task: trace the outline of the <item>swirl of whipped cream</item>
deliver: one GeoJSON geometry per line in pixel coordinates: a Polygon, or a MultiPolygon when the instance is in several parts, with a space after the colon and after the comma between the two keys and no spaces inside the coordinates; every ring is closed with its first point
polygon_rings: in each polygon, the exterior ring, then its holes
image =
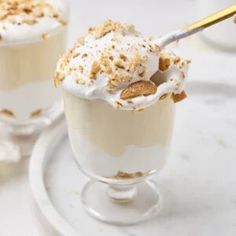
{"type": "Polygon", "coordinates": [[[44,38],[49,36],[53,31],[58,29],[62,26],[66,25],[67,8],[67,4],[62,0],[0,0],[0,45],[15,44],[20,44],[26,42],[30,42],[44,38]]]}
{"type": "Polygon", "coordinates": [[[77,96],[88,99],[101,99],[106,101],[116,108],[127,110],[140,110],[151,105],[169,94],[177,95],[182,93],[184,81],[187,72],[188,62],[177,57],[173,53],[161,52],[156,39],[152,37],[147,37],[142,35],[135,30],[134,26],[115,22],[108,20],[98,27],[90,28],[86,36],[80,39],[73,49],[66,53],[58,62],[55,78],[56,87],[61,84],[62,88],[77,96]]]}

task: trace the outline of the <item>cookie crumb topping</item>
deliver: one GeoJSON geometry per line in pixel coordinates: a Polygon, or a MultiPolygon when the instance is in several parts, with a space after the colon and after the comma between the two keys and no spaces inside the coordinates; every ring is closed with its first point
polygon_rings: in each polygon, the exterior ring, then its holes
{"type": "Polygon", "coordinates": [[[79,39],[73,48],[70,50],[59,60],[55,76],[55,86],[62,85],[66,89],[81,97],[90,99],[102,99],[108,101],[116,109],[141,110],[158,100],[162,100],[170,94],[180,94],[183,89],[183,83],[186,76],[186,72],[189,61],[186,61],[166,50],[160,51],[157,38],[144,36],[137,32],[134,26],[108,20],[99,26],[95,27],[90,27],[87,34],[79,39]],[[160,73],[156,79],[151,81],[152,76],[159,71],[160,73]]]}
{"type": "MultiPolygon", "coordinates": [[[[30,27],[34,27],[42,22],[46,19],[53,20],[50,22],[56,22],[60,25],[66,25],[67,21],[59,10],[54,6],[52,2],[45,0],[0,0],[0,31],[1,39],[3,40],[8,37],[8,34],[12,34],[13,38],[20,27],[25,29],[25,34],[28,32],[29,35],[31,33],[24,28],[26,26],[30,27]]],[[[41,27],[52,27],[54,26],[42,23],[41,27]]],[[[42,36],[43,39],[47,38],[45,33],[42,36]]]]}

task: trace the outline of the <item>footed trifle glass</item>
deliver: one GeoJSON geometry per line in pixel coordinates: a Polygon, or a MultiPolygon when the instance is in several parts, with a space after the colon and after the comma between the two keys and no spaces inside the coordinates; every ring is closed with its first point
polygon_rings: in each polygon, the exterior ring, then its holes
{"type": "Polygon", "coordinates": [[[80,170],[91,179],[84,187],[81,196],[82,202],[89,214],[102,221],[114,224],[123,225],[138,223],[153,216],[159,211],[161,204],[161,196],[152,176],[163,168],[167,160],[172,135],[175,111],[175,103],[185,98],[185,94],[183,90],[183,85],[187,71],[188,62],[178,57],[170,51],[161,51],[153,38],[144,36],[137,32],[133,26],[111,21],[107,21],[99,26],[90,28],[85,38],[80,38],[76,45],[60,59],[56,70],[55,83],[62,87],[69,138],[76,162],[80,170]]]}
{"type": "Polygon", "coordinates": [[[156,102],[153,106],[146,108],[143,112],[138,112],[117,110],[105,102],[100,100],[91,101],[79,98],[67,92],[64,92],[65,109],[67,120],[70,141],[76,162],[82,171],[92,179],[84,188],[82,196],[82,201],[90,213],[104,221],[122,224],[137,222],[153,215],[159,208],[161,201],[161,197],[155,184],[149,177],[162,169],[166,162],[167,157],[172,134],[175,108],[173,100],[169,97],[161,101],[156,102]]]}
{"type": "Polygon", "coordinates": [[[50,123],[56,119],[63,111],[63,106],[60,98],[60,94],[53,85],[52,80],[58,59],[65,52],[66,38],[66,21],[68,13],[68,7],[66,1],[62,0],[4,0],[0,2],[0,121],[6,124],[12,133],[18,135],[28,135],[50,123]]]}

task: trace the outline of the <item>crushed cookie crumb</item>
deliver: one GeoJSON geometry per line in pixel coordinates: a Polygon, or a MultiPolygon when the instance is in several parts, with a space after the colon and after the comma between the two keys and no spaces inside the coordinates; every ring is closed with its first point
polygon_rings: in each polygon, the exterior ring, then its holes
{"type": "Polygon", "coordinates": [[[49,36],[49,34],[48,33],[44,33],[43,35],[42,33],[42,37],[44,40],[48,40],[49,36]]]}
{"type": "Polygon", "coordinates": [[[66,26],[67,24],[67,20],[65,20],[65,19],[60,17],[59,19],[58,17],[58,22],[62,24],[60,25],[62,25],[66,26]]]}
{"type": "Polygon", "coordinates": [[[116,88],[117,87],[115,87],[111,85],[109,85],[108,87],[107,85],[106,91],[109,93],[114,93],[116,88]]]}
{"type": "Polygon", "coordinates": [[[160,57],[159,64],[159,68],[161,71],[165,71],[168,70],[169,66],[170,66],[171,62],[170,58],[160,57]]]}
{"type": "Polygon", "coordinates": [[[125,66],[123,65],[121,60],[120,59],[116,59],[114,62],[114,65],[119,69],[125,69],[125,66]]]}
{"type": "Polygon", "coordinates": [[[85,37],[81,37],[77,40],[76,47],[78,47],[85,44],[85,37]]]}
{"type": "Polygon", "coordinates": [[[54,83],[55,87],[59,87],[59,86],[64,79],[65,77],[62,73],[58,72],[56,72],[54,78],[54,83]]]}
{"type": "Polygon", "coordinates": [[[34,111],[30,114],[30,118],[35,118],[41,115],[43,110],[41,109],[39,109],[34,111]]]}
{"type": "Polygon", "coordinates": [[[161,50],[161,47],[159,45],[155,44],[154,48],[155,46],[155,51],[158,52],[162,51],[161,50]]]}
{"type": "Polygon", "coordinates": [[[120,54],[120,58],[125,62],[127,61],[127,57],[123,54],[120,54]]]}
{"type": "Polygon", "coordinates": [[[143,71],[138,74],[140,77],[144,77],[145,76],[147,71],[145,67],[143,67],[142,70],[143,71]]]}
{"type": "Polygon", "coordinates": [[[164,94],[158,99],[161,101],[168,97],[170,95],[168,94],[164,94]]]}
{"type": "Polygon", "coordinates": [[[1,110],[0,111],[0,115],[6,116],[7,117],[14,118],[15,116],[14,112],[9,109],[3,109],[1,110]]]}
{"type": "Polygon", "coordinates": [[[117,174],[111,177],[113,179],[129,179],[140,178],[144,176],[145,176],[145,174],[141,172],[130,173],[119,171],[117,174]]]}
{"type": "Polygon", "coordinates": [[[118,101],[116,101],[113,106],[114,106],[115,109],[119,109],[123,106],[122,103],[121,103],[118,101]]]}
{"type": "Polygon", "coordinates": [[[145,107],[143,106],[138,106],[140,107],[136,107],[134,111],[137,112],[141,112],[145,110],[145,107]]]}
{"type": "Polygon", "coordinates": [[[131,99],[127,99],[126,102],[130,104],[133,104],[133,100],[131,99]]]}
{"type": "Polygon", "coordinates": [[[89,78],[95,80],[98,72],[99,72],[100,68],[100,64],[96,61],[94,61],[92,65],[90,73],[89,78]]]}
{"type": "Polygon", "coordinates": [[[185,91],[183,91],[179,94],[176,94],[172,93],[172,98],[175,103],[177,103],[183,100],[187,97],[187,93],[186,95],[185,91]]]}
{"type": "Polygon", "coordinates": [[[137,52],[136,52],[133,57],[129,63],[128,69],[130,72],[134,72],[137,68],[138,66],[142,64],[142,60],[141,55],[137,52]]]}
{"type": "Polygon", "coordinates": [[[180,57],[175,57],[174,62],[174,64],[178,64],[181,60],[180,57]]]}
{"type": "Polygon", "coordinates": [[[182,78],[185,79],[185,77],[186,77],[184,72],[182,70],[181,72],[182,78]]]}
{"type": "MultiPolygon", "coordinates": [[[[23,23],[30,25],[33,25],[37,23],[38,21],[35,19],[25,19],[24,18],[23,23]]],[[[12,23],[15,24],[15,23],[16,22],[12,23]]]]}
{"type": "Polygon", "coordinates": [[[111,68],[109,57],[105,56],[102,56],[100,60],[100,63],[102,71],[109,75],[110,74],[112,73],[112,66],[111,68]]]}
{"type": "Polygon", "coordinates": [[[76,78],[75,80],[77,84],[84,85],[85,83],[84,79],[80,78],[76,78]]]}
{"type": "Polygon", "coordinates": [[[78,67],[80,72],[83,73],[84,69],[83,66],[79,65],[79,67],[78,67]]]}
{"type": "Polygon", "coordinates": [[[86,53],[82,54],[81,58],[83,59],[84,58],[88,56],[88,55],[89,54],[86,53]]]}
{"type": "Polygon", "coordinates": [[[89,29],[89,33],[94,35],[96,39],[98,39],[105,36],[106,35],[111,32],[119,32],[124,35],[125,33],[130,32],[135,32],[135,27],[132,25],[122,24],[118,22],[115,22],[111,20],[107,20],[99,26],[95,27],[90,27],[89,29]]]}

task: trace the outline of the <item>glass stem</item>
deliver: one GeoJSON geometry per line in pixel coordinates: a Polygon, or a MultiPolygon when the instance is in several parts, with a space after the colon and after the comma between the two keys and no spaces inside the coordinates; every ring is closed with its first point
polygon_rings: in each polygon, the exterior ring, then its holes
{"type": "Polygon", "coordinates": [[[109,197],[113,200],[118,202],[123,203],[129,202],[133,200],[137,194],[137,189],[135,185],[110,185],[108,188],[107,193],[109,197]]]}

